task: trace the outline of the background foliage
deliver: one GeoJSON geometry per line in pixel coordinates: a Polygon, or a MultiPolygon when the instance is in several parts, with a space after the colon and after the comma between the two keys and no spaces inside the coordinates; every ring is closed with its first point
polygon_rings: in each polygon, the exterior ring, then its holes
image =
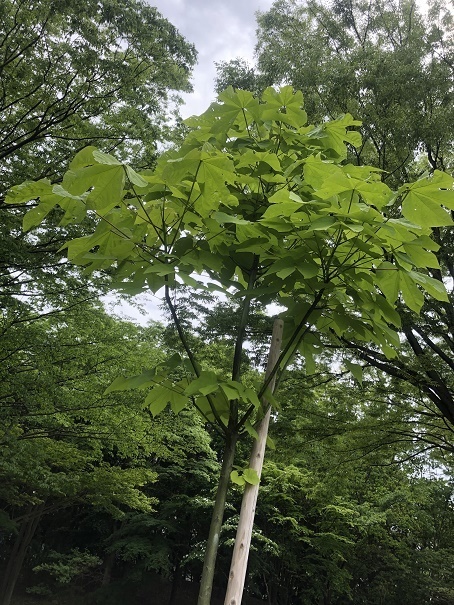
{"type": "MultiPolygon", "coordinates": [[[[184,352],[173,325],[150,324],[145,329],[106,315],[97,297],[112,285],[112,268],[86,276],[59,251],[64,242],[92,233],[94,220],[72,225],[64,207],[27,234],[21,228],[25,213],[22,203],[4,204],[6,189],[27,179],[60,180],[69,158],[90,143],[141,170],[155,166],[158,146],[181,140],[180,129],[167,107],[178,108],[174,95],[188,87],[196,50],[153,8],[139,2],[29,2],[2,0],[0,7],[0,69],[2,77],[0,143],[1,170],[0,331],[0,565],[1,605],[25,602],[97,603],[188,602],[199,579],[223,448],[219,434],[189,407],[177,415],[168,407],[154,418],[139,389],[104,393],[115,377],[132,375],[184,352]]],[[[312,340],[283,375],[271,429],[276,449],[267,453],[254,532],[246,599],[278,605],[323,603],[327,605],[400,603],[449,605],[454,602],[453,567],[453,316],[450,280],[453,276],[451,219],[446,211],[432,233],[432,266],[418,269],[433,280],[447,283],[449,300],[409,292],[397,307],[404,342],[394,358],[353,338],[312,340]]],[[[288,83],[303,91],[310,123],[336,118],[347,111],[362,121],[362,144],[347,146],[348,161],[355,165],[370,163],[385,170],[377,180],[395,189],[427,170],[452,169],[452,11],[448,3],[432,2],[427,17],[411,2],[301,2],[280,0],[258,18],[257,67],[240,60],[219,66],[218,90],[230,84],[261,94],[267,86],[288,83]]],[[[175,300],[187,340],[203,368],[229,381],[242,310],[236,300],[228,304],[207,292],[194,296],[185,288],[175,300]]],[[[253,387],[261,375],[270,333],[270,321],[257,301],[251,304],[241,352],[242,380],[253,387]]],[[[222,532],[213,603],[225,585],[242,488],[231,484],[222,532]]],[[[232,250],[251,241],[234,208],[225,206],[215,228],[225,228],[222,253],[228,245],[242,280],[248,275],[247,250],[232,250]]],[[[253,149],[256,182],[276,187],[276,160],[253,149]]],[[[246,467],[251,437],[244,434],[234,461],[240,473],[246,467]]],[[[308,138],[325,159],[334,160],[334,151],[315,134],[308,138]]],[[[238,153],[235,166],[245,176],[250,167],[238,153]]],[[[289,289],[295,284],[296,266],[283,279],[289,289]]],[[[391,219],[401,210],[398,205],[387,208],[391,219]]],[[[394,285],[381,283],[390,300],[394,285]]],[[[440,213],[429,203],[426,218],[440,213]]],[[[181,369],[173,368],[172,379],[181,380],[181,369]]],[[[409,268],[409,258],[400,257],[401,266],[409,268]]],[[[292,214],[278,219],[288,225],[292,214]]],[[[413,263],[415,250],[405,251],[413,263]]],[[[185,179],[193,168],[185,164],[185,179]]]]}

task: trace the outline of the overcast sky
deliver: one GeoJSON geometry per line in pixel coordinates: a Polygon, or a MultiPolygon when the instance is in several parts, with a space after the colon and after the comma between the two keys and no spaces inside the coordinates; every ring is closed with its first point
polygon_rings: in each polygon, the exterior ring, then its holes
{"type": "Polygon", "coordinates": [[[172,23],[187,40],[195,45],[198,52],[198,64],[195,68],[193,76],[193,94],[183,94],[186,104],[181,110],[183,117],[202,113],[215,98],[213,90],[216,71],[214,62],[242,57],[252,62],[255,43],[255,33],[256,27],[255,14],[257,10],[267,11],[272,5],[272,0],[148,0],[151,5],[156,6],[161,14],[172,23]]]}

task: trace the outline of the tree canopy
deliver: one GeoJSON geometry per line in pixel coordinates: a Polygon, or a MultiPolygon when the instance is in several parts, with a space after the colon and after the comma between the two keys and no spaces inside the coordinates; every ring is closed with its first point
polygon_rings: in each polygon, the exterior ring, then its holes
{"type": "Polygon", "coordinates": [[[452,129],[453,87],[453,62],[452,14],[448,3],[431,2],[425,15],[414,1],[396,2],[390,0],[368,3],[351,0],[344,2],[280,1],[274,3],[271,9],[258,15],[257,63],[259,71],[268,82],[275,83],[285,80],[304,92],[309,113],[315,120],[347,111],[362,121],[363,143],[353,151],[359,163],[371,164],[385,170],[383,179],[391,184],[409,179],[421,169],[421,157],[433,169],[449,170],[452,165],[452,147],[454,138],[452,129]]]}
{"type": "MultiPolygon", "coordinates": [[[[239,59],[218,66],[218,85],[241,85],[245,79],[250,81],[257,92],[266,85],[286,81],[302,89],[309,114],[321,118],[335,116],[348,110],[361,121],[362,143],[357,147],[349,147],[348,157],[355,164],[370,163],[383,169],[381,179],[390,186],[401,186],[404,180],[441,167],[452,168],[452,147],[454,139],[452,128],[453,61],[452,10],[448,3],[432,2],[424,14],[415,2],[312,2],[304,3],[294,0],[275,2],[269,11],[258,14],[257,66],[255,70],[239,59]]],[[[449,286],[450,298],[440,305],[427,299],[420,316],[398,309],[409,349],[391,363],[375,349],[350,342],[345,344],[356,351],[356,362],[371,364],[391,375],[418,384],[449,421],[453,421],[454,399],[452,379],[454,340],[452,284],[453,271],[451,226],[439,226],[432,235],[439,247],[435,253],[438,265],[429,270],[431,277],[449,286]]]]}
{"type": "Polygon", "coordinates": [[[0,160],[2,164],[2,190],[26,178],[36,178],[58,174],[65,162],[79,149],[94,141],[105,150],[115,149],[141,166],[151,165],[155,158],[157,141],[167,141],[171,133],[168,129],[169,109],[174,93],[190,89],[189,75],[196,58],[195,50],[156,9],[138,0],[90,2],[73,2],[2,0],[0,12],[0,72],[2,78],[0,148],[0,160]]]}

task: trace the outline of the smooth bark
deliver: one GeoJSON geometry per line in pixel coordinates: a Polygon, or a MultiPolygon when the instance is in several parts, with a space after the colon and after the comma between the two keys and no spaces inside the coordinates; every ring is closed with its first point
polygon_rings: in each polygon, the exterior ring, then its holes
{"type": "Polygon", "coordinates": [[[213,513],[209,532],[204,561],[198,601],[198,605],[210,605],[217,554],[228,489],[230,481],[230,474],[232,470],[234,460],[236,444],[238,437],[237,433],[234,432],[226,437],[223,460],[213,513]]]}
{"type": "MultiPolygon", "coordinates": [[[[259,482],[257,485],[247,484],[245,486],[235,542],[225,601],[225,605],[240,605],[244,588],[248,558],[250,546],[257,499],[259,487],[259,482]]],[[[249,467],[255,470],[260,479],[262,470],[270,417],[271,408],[265,400],[261,402],[266,411],[265,415],[257,427],[257,437],[254,442],[251,454],[249,467]]],[[[276,373],[274,369],[279,357],[282,340],[283,324],[282,320],[275,320],[266,373],[267,378],[273,372],[273,377],[268,389],[273,392],[275,383],[276,373]]]]}

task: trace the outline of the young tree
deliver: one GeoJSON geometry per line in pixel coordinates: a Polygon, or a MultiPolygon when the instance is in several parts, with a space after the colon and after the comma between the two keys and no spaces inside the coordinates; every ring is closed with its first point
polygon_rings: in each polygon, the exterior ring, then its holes
{"type": "MultiPolygon", "coordinates": [[[[431,236],[430,219],[424,211],[426,203],[448,224],[451,220],[447,208],[454,209],[452,178],[440,172],[393,191],[380,180],[375,168],[346,165],[347,144],[361,146],[361,136],[350,128],[359,125],[349,114],[317,126],[307,125],[302,94],[286,86],[278,91],[268,87],[259,100],[247,91],[226,90],[202,116],[186,121],[192,130],[179,150],[167,153],[159,161],[155,172],[138,174],[131,167],[91,147],[79,152],[59,185],[45,180],[13,187],[6,201],[17,204],[39,199],[39,203],[25,216],[26,228],[34,227],[57,205],[65,211],[63,222],[82,221],[86,214],[97,223],[93,234],[67,242],[68,259],[94,272],[108,269],[114,273],[118,288],[131,292],[164,290],[164,296],[185,352],[185,360],[174,356],[167,363],[131,379],[118,378],[109,389],[118,390],[142,386],[152,387],[145,401],[156,415],[169,404],[176,413],[191,402],[225,440],[223,462],[206,553],[199,605],[209,605],[215,559],[236,443],[244,431],[256,434],[252,423],[264,413],[262,397],[272,401],[267,386],[275,375],[278,380],[298,349],[310,360],[321,343],[321,333],[373,343],[392,359],[399,344],[400,317],[393,307],[397,297],[412,307],[426,293],[442,301],[448,298],[442,284],[428,275],[426,268],[436,261],[432,251],[438,248],[431,236]],[[236,331],[230,380],[199,364],[179,319],[175,301],[181,282],[196,290],[219,289],[227,296],[240,302],[241,312],[236,331]],[[242,377],[242,358],[251,304],[277,302],[286,309],[281,315],[286,325],[283,350],[273,370],[261,384],[250,384],[242,377]],[[401,205],[403,217],[389,218],[384,208],[397,202],[401,205]],[[185,368],[185,377],[172,378],[176,367],[185,368]],[[388,288],[388,275],[393,275],[393,288],[388,288]]],[[[248,482],[257,482],[257,476],[246,469],[242,477],[248,482]]]]}

